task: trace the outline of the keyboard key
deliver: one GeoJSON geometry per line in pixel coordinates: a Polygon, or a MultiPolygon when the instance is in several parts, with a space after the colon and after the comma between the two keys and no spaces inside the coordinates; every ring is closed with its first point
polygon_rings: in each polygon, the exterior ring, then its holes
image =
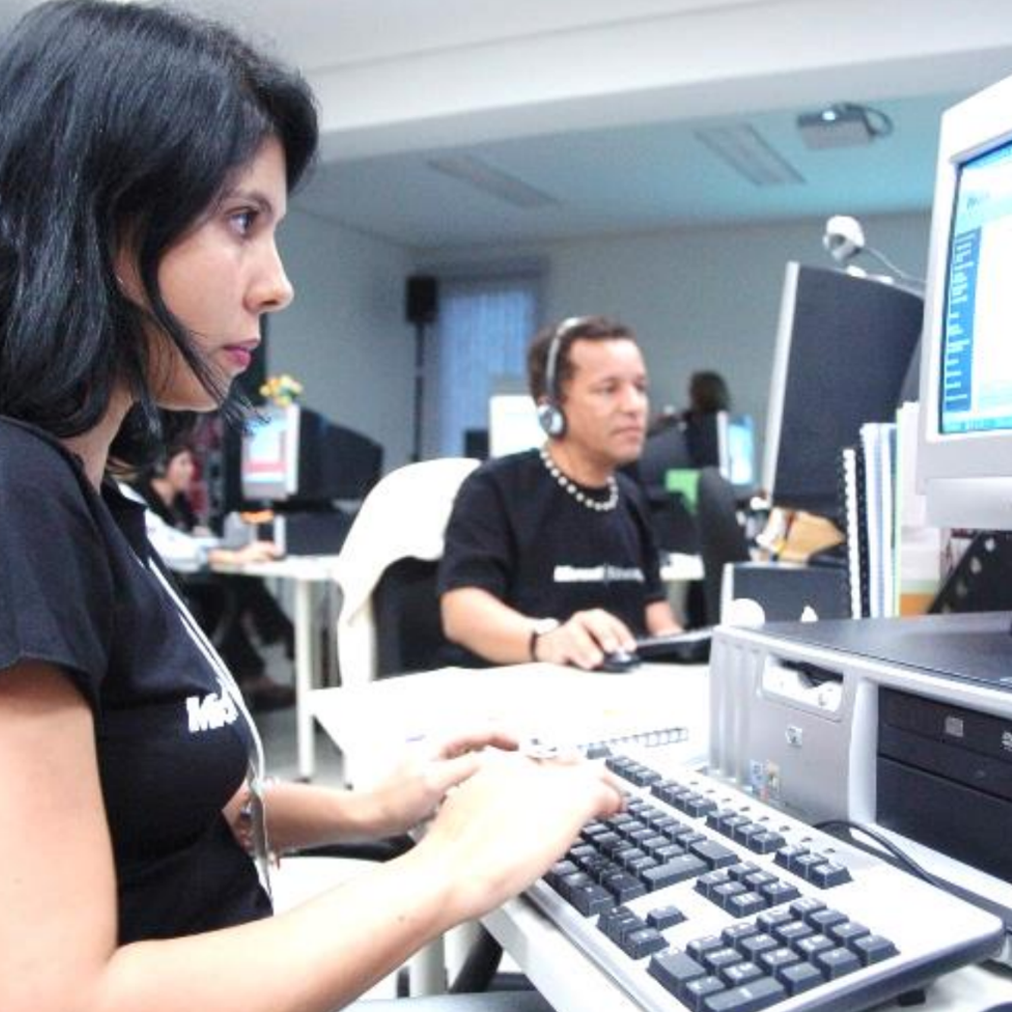
{"type": "Polygon", "coordinates": [[[736,881],[742,881],[746,880],[747,876],[760,873],[760,868],[752,862],[741,862],[727,867],[727,872],[732,879],[736,881]]]}
{"type": "Polygon", "coordinates": [[[623,939],[620,947],[631,959],[641,959],[667,948],[667,943],[664,938],[655,928],[647,926],[628,933],[623,939]]]}
{"type": "Polygon", "coordinates": [[[722,870],[708,872],[700,876],[697,880],[695,886],[696,891],[709,898],[715,889],[719,886],[726,885],[731,881],[727,873],[722,870]]]}
{"type": "Polygon", "coordinates": [[[706,999],[703,1006],[705,1012],[757,1012],[770,1006],[786,997],[785,987],[778,981],[769,977],[761,977],[747,984],[712,996],[706,999]]]}
{"type": "Polygon", "coordinates": [[[729,987],[740,987],[764,975],[760,969],[753,963],[748,960],[725,967],[721,972],[720,977],[729,987]]]}
{"type": "Polygon", "coordinates": [[[796,845],[788,845],[780,848],[776,853],[774,859],[776,864],[788,870],[792,870],[792,862],[795,862],[799,857],[809,854],[808,848],[796,845]]]}
{"type": "Polygon", "coordinates": [[[840,946],[817,954],[812,962],[826,975],[827,979],[833,980],[855,971],[861,967],[861,961],[850,949],[840,946]]]}
{"type": "Polygon", "coordinates": [[[802,897],[791,903],[790,910],[796,919],[811,923],[811,916],[816,913],[826,909],[826,904],[822,901],[814,897],[802,897]]]}
{"type": "Polygon", "coordinates": [[[730,903],[734,897],[747,892],[746,887],[740,883],[732,882],[726,882],[722,884],[714,886],[710,891],[709,898],[724,910],[728,910],[730,903]]]}
{"type": "Polygon", "coordinates": [[[765,855],[778,850],[784,845],[785,840],[783,836],[776,832],[767,830],[756,834],[750,837],[748,841],[747,846],[750,850],[756,853],[765,855]]]}
{"type": "Polygon", "coordinates": [[[778,947],[762,952],[759,956],[758,961],[760,966],[767,974],[776,976],[780,970],[799,962],[801,957],[792,949],[785,947],[778,947]]]}
{"type": "Polygon", "coordinates": [[[777,877],[771,873],[764,871],[758,871],[745,876],[744,883],[751,889],[757,889],[761,886],[777,881],[777,877]]]}
{"type": "Polygon", "coordinates": [[[827,864],[826,858],[820,854],[810,852],[796,857],[792,862],[790,870],[799,876],[809,881],[811,880],[814,870],[818,867],[827,864]]]}
{"type": "Polygon", "coordinates": [[[683,803],[680,807],[692,818],[701,818],[705,816],[710,812],[715,810],[717,806],[713,799],[700,796],[696,796],[689,800],[683,799],[683,803]]]}
{"type": "Polygon", "coordinates": [[[736,963],[744,961],[741,955],[736,949],[729,947],[724,947],[717,949],[711,950],[703,954],[703,963],[711,973],[721,976],[724,969],[736,963]]]}
{"type": "Polygon", "coordinates": [[[655,888],[660,888],[697,877],[707,871],[707,866],[702,860],[690,854],[684,854],[673,858],[662,865],[650,870],[652,881],[663,884],[657,884],[655,888]]]}
{"type": "Polygon", "coordinates": [[[726,990],[726,986],[720,978],[713,975],[708,975],[691,981],[686,984],[680,999],[692,1012],[702,1012],[705,1000],[712,995],[726,990]]]}
{"type": "Polygon", "coordinates": [[[616,902],[611,893],[602,886],[596,883],[590,883],[580,887],[572,889],[566,898],[584,917],[595,916],[605,910],[613,908],[616,902]]]}
{"type": "Polygon", "coordinates": [[[828,861],[813,868],[808,880],[820,888],[829,888],[850,882],[852,877],[848,868],[840,863],[828,861]]]}
{"type": "Polygon", "coordinates": [[[649,925],[659,930],[663,930],[683,922],[687,919],[678,907],[672,905],[662,906],[648,912],[646,920],[649,925]]]}
{"type": "Polygon", "coordinates": [[[810,924],[816,931],[826,933],[830,928],[847,920],[846,916],[840,912],[831,908],[827,908],[815,912],[806,918],[806,922],[810,924]]]}
{"type": "Polygon", "coordinates": [[[707,868],[702,861],[690,855],[680,855],[664,863],[641,871],[639,876],[648,891],[664,888],[697,876],[707,868]]]}
{"type": "Polygon", "coordinates": [[[619,907],[602,914],[598,921],[598,928],[612,941],[621,946],[622,942],[627,935],[646,926],[644,921],[627,908],[619,907]]]}
{"type": "Polygon", "coordinates": [[[828,932],[829,936],[834,939],[842,945],[851,946],[854,940],[870,933],[868,929],[863,925],[857,922],[848,920],[831,927],[828,932]]]}
{"type": "Polygon", "coordinates": [[[771,933],[783,945],[796,948],[795,943],[806,937],[814,934],[813,929],[801,921],[794,921],[776,926],[771,933]]]}
{"type": "Polygon", "coordinates": [[[751,916],[766,908],[768,904],[761,895],[753,891],[746,891],[730,898],[725,908],[729,914],[737,918],[751,916]]]}
{"type": "Polygon", "coordinates": [[[733,850],[714,840],[706,839],[692,844],[689,848],[690,852],[703,859],[712,869],[723,868],[740,863],[739,855],[733,850]]]}
{"type": "Polygon", "coordinates": [[[601,883],[615,899],[616,903],[623,904],[644,894],[649,890],[640,879],[626,871],[619,871],[604,878],[601,883]]]}
{"type": "Polygon", "coordinates": [[[739,942],[744,939],[758,934],[758,930],[754,924],[748,923],[730,925],[722,931],[721,936],[725,943],[730,946],[737,947],[739,942]]]}
{"type": "Polygon", "coordinates": [[[824,935],[820,934],[814,934],[806,938],[801,939],[793,946],[801,957],[809,961],[813,961],[814,957],[821,952],[835,947],[836,943],[824,935]]]}
{"type": "Polygon", "coordinates": [[[744,957],[755,962],[764,952],[778,948],[780,944],[772,935],[762,932],[738,940],[737,947],[744,957]]]}
{"type": "Polygon", "coordinates": [[[674,949],[669,949],[653,955],[648,966],[648,973],[673,995],[680,998],[685,987],[690,981],[707,976],[705,968],[688,954],[674,949]]]}
{"type": "Polygon", "coordinates": [[[825,979],[819,969],[806,962],[800,961],[794,964],[780,968],[776,973],[776,977],[785,987],[789,995],[794,996],[824,983],[825,979]]]}
{"type": "Polygon", "coordinates": [[[790,922],[794,919],[789,910],[785,909],[779,909],[765,912],[759,915],[756,920],[757,925],[762,931],[769,932],[773,930],[776,926],[790,922]]]}
{"type": "Polygon", "coordinates": [[[800,895],[798,890],[794,886],[779,880],[761,886],[756,890],[767,902],[769,906],[773,907],[781,905],[795,899],[800,895]]]}
{"type": "Polygon", "coordinates": [[[857,955],[862,965],[868,966],[898,954],[898,950],[893,942],[877,934],[868,934],[852,940],[847,946],[857,955]]]}
{"type": "Polygon", "coordinates": [[[707,953],[713,951],[726,947],[725,943],[721,937],[717,935],[709,935],[690,941],[686,947],[687,954],[696,960],[702,962],[707,953]]]}

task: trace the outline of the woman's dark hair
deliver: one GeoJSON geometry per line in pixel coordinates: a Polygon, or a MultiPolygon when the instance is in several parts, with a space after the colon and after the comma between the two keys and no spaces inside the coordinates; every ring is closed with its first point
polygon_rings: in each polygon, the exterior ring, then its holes
{"type": "Polygon", "coordinates": [[[528,349],[527,358],[527,374],[529,391],[536,402],[546,398],[554,402],[561,401],[565,385],[572,377],[574,370],[569,351],[576,340],[602,341],[607,340],[629,340],[635,342],[635,336],[631,328],[615,320],[602,316],[568,317],[560,323],[544,328],[535,335],[528,349]],[[549,385],[548,362],[553,343],[557,345],[555,356],[555,367],[553,381],[549,385]]]}
{"type": "MultiPolygon", "coordinates": [[[[116,384],[125,383],[136,402],[113,445],[111,455],[125,464],[140,465],[174,435],[180,420],[157,410],[147,382],[148,348],[143,329],[152,322],[172,340],[207,390],[222,401],[226,395],[196,352],[193,338],[165,305],[156,279],[161,258],[208,212],[268,137],[278,137],[286,156],[288,189],[294,189],[315,155],[318,131],[314,100],[302,77],[252,50],[225,27],[156,7],[85,0],[61,0],[32,9],[0,44],[0,413],[34,424],[61,438],[82,434],[101,420],[116,384]],[[115,274],[116,253],[126,242],[134,254],[148,307],[142,310],[122,293],[115,274]]],[[[225,401],[222,411],[232,421],[242,418],[246,407],[237,401],[225,401]]]]}
{"type": "Polygon", "coordinates": [[[730,406],[730,394],[724,378],[718,373],[714,371],[698,371],[691,375],[689,384],[690,412],[705,414],[728,410],[730,406]]]}

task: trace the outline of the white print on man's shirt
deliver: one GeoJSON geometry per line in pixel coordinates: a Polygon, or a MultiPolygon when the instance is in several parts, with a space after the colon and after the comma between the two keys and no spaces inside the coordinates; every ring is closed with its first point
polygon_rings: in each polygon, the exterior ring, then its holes
{"type": "Polygon", "coordinates": [[[555,583],[609,583],[626,582],[645,583],[645,577],[640,567],[620,567],[607,564],[593,567],[580,567],[565,565],[556,565],[553,572],[553,579],[555,583]]]}

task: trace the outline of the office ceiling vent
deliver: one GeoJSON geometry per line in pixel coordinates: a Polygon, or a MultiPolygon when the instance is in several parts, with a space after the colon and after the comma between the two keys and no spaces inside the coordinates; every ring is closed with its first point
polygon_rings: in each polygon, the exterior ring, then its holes
{"type": "Polygon", "coordinates": [[[766,187],[805,183],[803,176],[752,127],[746,124],[703,128],[695,131],[695,136],[719,158],[757,187],[766,187]]]}
{"type": "Polygon", "coordinates": [[[878,139],[889,135],[893,128],[892,120],[879,110],[853,103],[838,103],[815,112],[803,113],[797,117],[797,127],[803,141],[808,148],[815,150],[867,145],[878,139]]]}
{"type": "Polygon", "coordinates": [[[466,184],[483,193],[520,208],[535,208],[557,205],[561,202],[555,197],[536,188],[516,177],[497,169],[476,157],[468,155],[451,155],[427,159],[427,165],[432,169],[466,184]]]}

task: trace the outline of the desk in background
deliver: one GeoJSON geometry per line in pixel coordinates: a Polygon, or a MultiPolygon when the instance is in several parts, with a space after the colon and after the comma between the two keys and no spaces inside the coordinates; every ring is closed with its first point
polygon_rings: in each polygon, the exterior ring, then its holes
{"type": "Polygon", "coordinates": [[[269,577],[294,582],[295,666],[295,684],[298,768],[300,779],[310,780],[315,771],[315,757],[313,745],[313,718],[310,706],[310,696],[319,666],[318,645],[314,621],[314,609],[319,597],[319,591],[333,582],[333,573],[336,556],[292,556],[280,560],[250,563],[216,563],[211,567],[215,572],[251,576],[269,577]]]}

